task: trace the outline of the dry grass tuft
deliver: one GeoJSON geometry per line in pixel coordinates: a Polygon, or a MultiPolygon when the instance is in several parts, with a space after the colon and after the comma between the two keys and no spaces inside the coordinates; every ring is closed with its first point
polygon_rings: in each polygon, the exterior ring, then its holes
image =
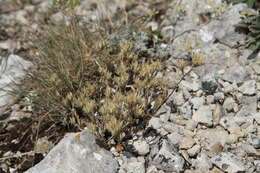
{"type": "Polygon", "coordinates": [[[126,134],[130,134],[134,132],[139,125],[143,125],[150,116],[158,107],[167,96],[168,86],[166,80],[162,77],[158,77],[158,73],[163,71],[165,66],[163,58],[157,58],[156,49],[151,49],[155,44],[147,32],[140,32],[129,27],[125,38],[117,38],[123,35],[121,29],[110,29],[110,31],[116,31],[111,34],[107,34],[108,28],[102,28],[97,32],[91,32],[87,28],[79,26],[74,19],[70,25],[50,30],[47,34],[45,42],[39,47],[40,53],[40,62],[39,69],[33,73],[30,81],[27,85],[30,91],[36,93],[36,97],[33,100],[34,112],[40,116],[47,113],[49,122],[57,124],[61,124],[67,127],[72,126],[81,129],[86,127],[101,140],[105,141],[113,139],[120,142],[126,134]],[[116,36],[116,39],[111,39],[111,36],[116,36]],[[150,48],[145,51],[145,47],[150,48]],[[137,33],[141,33],[140,37],[137,33]]]}
{"type": "Polygon", "coordinates": [[[192,64],[192,65],[196,66],[200,66],[204,64],[205,62],[204,56],[201,52],[197,51],[196,52],[192,52],[191,56],[192,64]]]}

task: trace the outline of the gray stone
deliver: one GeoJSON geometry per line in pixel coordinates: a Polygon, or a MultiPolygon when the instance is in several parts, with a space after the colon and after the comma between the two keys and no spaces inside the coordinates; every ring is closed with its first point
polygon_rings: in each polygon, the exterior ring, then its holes
{"type": "Polygon", "coordinates": [[[228,140],[228,132],[223,129],[224,128],[217,127],[217,128],[201,130],[198,130],[196,137],[199,139],[201,146],[209,150],[211,149],[211,146],[217,143],[219,143],[223,146],[225,146],[228,140]]]}
{"type": "Polygon", "coordinates": [[[159,169],[163,170],[167,172],[179,172],[183,171],[185,161],[184,160],[176,151],[175,152],[173,146],[169,144],[166,140],[163,140],[161,146],[160,150],[156,153],[156,155],[151,158],[153,158],[151,162],[151,164],[156,166],[159,169]]]}
{"type": "Polygon", "coordinates": [[[149,122],[149,125],[147,126],[154,128],[154,129],[158,129],[161,128],[162,125],[161,120],[160,118],[152,117],[149,122]]]}
{"type": "Polygon", "coordinates": [[[202,106],[193,114],[192,119],[197,122],[202,124],[206,124],[205,125],[210,127],[211,125],[212,127],[213,122],[212,111],[210,107],[208,106],[204,106],[206,105],[202,106]]]}
{"type": "Polygon", "coordinates": [[[21,79],[27,74],[26,70],[31,67],[32,67],[32,63],[23,59],[20,57],[16,55],[11,54],[10,56],[3,58],[5,57],[0,57],[0,115],[2,114],[5,108],[3,107],[7,104],[13,99],[13,97],[10,93],[10,91],[13,91],[14,83],[19,84],[20,79],[21,79]]]}
{"type": "Polygon", "coordinates": [[[252,155],[256,155],[260,154],[252,145],[246,144],[241,144],[242,151],[243,149],[247,154],[252,155]]]}
{"type": "Polygon", "coordinates": [[[259,75],[260,75],[260,63],[255,63],[253,64],[252,65],[252,66],[255,72],[259,75]]]}
{"type": "Polygon", "coordinates": [[[254,115],[252,114],[256,113],[257,107],[257,96],[243,96],[240,101],[242,106],[242,108],[237,112],[236,116],[242,117],[254,115]]]}
{"type": "Polygon", "coordinates": [[[223,79],[230,82],[235,83],[239,83],[243,82],[250,77],[249,76],[249,75],[245,68],[241,66],[233,66],[229,68],[228,68],[224,75],[223,74],[223,79]]]}
{"type": "Polygon", "coordinates": [[[144,158],[140,158],[141,157],[137,158],[133,158],[127,159],[127,162],[120,167],[119,173],[145,173],[145,162],[144,158]]]}
{"type": "Polygon", "coordinates": [[[48,154],[42,161],[35,166],[29,169],[26,173],[73,173],[71,172],[80,173],[105,173],[103,172],[110,173],[117,173],[118,163],[114,159],[111,153],[101,148],[97,145],[95,141],[95,137],[91,136],[85,129],[83,132],[77,133],[70,133],[65,136],[48,154]]]}
{"type": "Polygon", "coordinates": [[[255,120],[256,120],[257,124],[260,125],[260,112],[258,112],[253,115],[255,120]]]}
{"type": "Polygon", "coordinates": [[[173,94],[173,96],[174,100],[173,98],[174,105],[175,104],[179,106],[183,104],[184,104],[185,100],[184,101],[183,93],[180,91],[173,94]]]}
{"type": "Polygon", "coordinates": [[[138,140],[134,142],[133,145],[135,149],[138,153],[140,155],[144,155],[148,154],[150,150],[149,151],[149,146],[147,142],[144,140],[138,140]]]}
{"type": "Polygon", "coordinates": [[[185,88],[189,91],[198,91],[200,87],[200,84],[198,82],[192,81],[194,82],[182,81],[180,84],[181,87],[184,88],[185,88]]]}
{"type": "Polygon", "coordinates": [[[254,164],[256,168],[256,172],[260,172],[260,160],[256,160],[255,159],[254,164]]]}
{"type": "Polygon", "coordinates": [[[17,47],[17,43],[15,41],[11,40],[4,40],[6,41],[1,41],[0,44],[0,49],[8,50],[9,52],[13,52],[17,47]]]}
{"type": "Polygon", "coordinates": [[[188,130],[194,130],[197,126],[198,123],[194,121],[191,119],[189,120],[188,120],[185,128],[188,130]]]}
{"type": "Polygon", "coordinates": [[[249,137],[249,141],[252,146],[257,149],[260,149],[260,134],[259,136],[251,135],[249,137]]]}
{"type": "Polygon", "coordinates": [[[229,82],[225,82],[223,83],[224,91],[223,89],[224,93],[235,93],[233,92],[237,91],[238,87],[237,89],[237,84],[235,83],[230,84],[229,82]]]}
{"type": "Polygon", "coordinates": [[[161,121],[163,122],[167,122],[170,118],[170,112],[166,112],[168,113],[165,113],[161,115],[160,116],[161,121]]]}
{"type": "Polygon", "coordinates": [[[214,96],[213,95],[209,95],[207,96],[206,97],[206,104],[213,104],[214,102],[214,96]]]}
{"type": "Polygon", "coordinates": [[[196,110],[201,106],[203,105],[205,101],[204,97],[195,97],[190,100],[190,101],[193,106],[193,109],[197,109],[196,110]]]}
{"type": "Polygon", "coordinates": [[[236,157],[237,156],[231,153],[223,153],[216,156],[211,159],[212,163],[222,170],[229,173],[237,173],[244,172],[246,171],[245,167],[241,161],[240,158],[236,157]]]}
{"type": "Polygon", "coordinates": [[[201,148],[200,145],[196,144],[198,145],[195,145],[191,148],[187,150],[188,153],[190,157],[194,157],[195,156],[199,153],[201,148]]]}
{"type": "Polygon", "coordinates": [[[172,133],[168,135],[167,135],[169,142],[173,145],[178,146],[180,142],[183,137],[183,136],[176,132],[174,132],[172,133]]]}
{"type": "Polygon", "coordinates": [[[183,118],[187,119],[191,119],[192,115],[192,109],[191,105],[188,101],[186,102],[179,108],[180,110],[180,112],[183,117],[183,118]]]}
{"type": "Polygon", "coordinates": [[[234,117],[232,116],[226,116],[222,118],[221,117],[220,124],[220,125],[226,129],[232,134],[238,135],[239,136],[243,136],[243,134],[240,127],[236,122],[234,117]]]}
{"type": "Polygon", "coordinates": [[[214,93],[214,97],[215,101],[223,102],[225,97],[223,92],[216,92],[218,93],[214,93]]]}
{"type": "Polygon", "coordinates": [[[223,108],[227,111],[230,112],[234,110],[237,106],[237,104],[233,98],[231,97],[227,97],[229,98],[226,98],[223,104],[223,108]]]}
{"type": "Polygon", "coordinates": [[[209,171],[212,167],[213,166],[211,161],[205,152],[202,152],[198,157],[196,160],[196,164],[195,167],[199,170],[201,171],[199,172],[209,172],[209,171]]]}
{"type": "Polygon", "coordinates": [[[242,86],[240,88],[239,86],[239,91],[246,95],[252,95],[256,93],[256,81],[254,80],[250,80],[245,82],[244,82],[242,86]]]}
{"type": "Polygon", "coordinates": [[[163,130],[164,128],[167,132],[171,133],[176,132],[174,133],[179,133],[180,131],[180,126],[175,123],[169,122],[167,122],[163,124],[163,130]]]}

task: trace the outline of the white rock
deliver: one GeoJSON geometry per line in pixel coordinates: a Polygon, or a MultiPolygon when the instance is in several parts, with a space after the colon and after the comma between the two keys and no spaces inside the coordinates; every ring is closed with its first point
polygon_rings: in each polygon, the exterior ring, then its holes
{"type": "Polygon", "coordinates": [[[226,129],[232,134],[238,135],[239,137],[243,136],[243,134],[240,127],[236,122],[234,117],[232,116],[224,116],[226,117],[222,117],[220,121],[220,125],[226,129]]]}
{"type": "Polygon", "coordinates": [[[184,101],[183,93],[180,91],[173,94],[173,96],[174,100],[173,98],[174,105],[175,104],[179,106],[183,104],[184,104],[185,100],[184,101]]]}
{"type": "Polygon", "coordinates": [[[249,76],[249,75],[245,68],[241,66],[233,66],[231,67],[227,70],[223,76],[223,79],[230,82],[235,83],[240,83],[245,81],[249,76]]]}
{"type": "Polygon", "coordinates": [[[4,40],[6,41],[1,41],[0,44],[0,48],[6,50],[11,51],[9,52],[13,52],[17,46],[17,43],[15,41],[11,40],[4,40]]]}
{"type": "Polygon", "coordinates": [[[135,173],[133,172],[140,173],[145,173],[145,165],[144,167],[145,160],[142,158],[137,158],[131,157],[130,159],[126,159],[126,161],[120,168],[119,173],[135,173]]]}
{"type": "Polygon", "coordinates": [[[256,93],[256,84],[255,80],[250,80],[245,82],[244,82],[242,86],[240,88],[239,86],[239,91],[246,95],[252,95],[256,93]]]}
{"type": "Polygon", "coordinates": [[[214,93],[214,97],[215,101],[223,102],[225,98],[225,96],[223,92],[216,92],[218,93],[214,93]]]}
{"type": "Polygon", "coordinates": [[[212,111],[210,107],[208,106],[204,106],[206,105],[202,106],[193,114],[192,119],[197,122],[203,124],[207,125],[208,126],[212,126],[213,122],[212,111]]]}
{"type": "Polygon", "coordinates": [[[192,157],[196,156],[199,152],[201,148],[200,145],[196,144],[198,145],[195,145],[191,148],[187,150],[188,153],[190,157],[192,157]]]}
{"type": "Polygon", "coordinates": [[[16,12],[16,20],[20,23],[24,25],[28,25],[29,23],[28,19],[27,18],[28,16],[26,15],[28,15],[26,11],[24,10],[20,10],[16,12]]]}
{"type": "Polygon", "coordinates": [[[235,101],[232,97],[227,97],[229,98],[226,98],[223,104],[223,108],[229,112],[233,111],[236,106],[237,108],[237,105],[235,101]]]}
{"type": "Polygon", "coordinates": [[[212,167],[213,166],[212,163],[208,157],[205,153],[206,152],[202,152],[198,157],[196,160],[196,164],[195,167],[199,170],[201,171],[199,172],[209,172],[209,171],[212,167]]]}
{"type": "Polygon", "coordinates": [[[205,101],[204,97],[195,97],[190,100],[190,101],[193,106],[193,109],[197,109],[196,110],[201,106],[203,105],[205,101]]]}
{"type": "Polygon", "coordinates": [[[185,103],[179,108],[180,110],[181,115],[186,119],[191,119],[192,115],[192,106],[191,105],[188,101],[185,103]]]}
{"type": "Polygon", "coordinates": [[[152,117],[149,122],[149,125],[147,126],[154,128],[154,129],[158,129],[161,128],[162,124],[160,118],[152,117]]]}
{"type": "Polygon", "coordinates": [[[140,161],[136,159],[129,159],[127,163],[123,164],[120,168],[120,170],[125,170],[125,173],[145,173],[145,167],[144,162],[146,161],[142,160],[144,161],[140,161]]]}
{"type": "Polygon", "coordinates": [[[194,121],[191,119],[189,120],[188,120],[185,128],[188,130],[194,130],[197,126],[198,123],[194,121]]]}
{"type": "Polygon", "coordinates": [[[29,169],[26,173],[58,173],[56,172],[65,173],[73,173],[71,172],[80,173],[105,173],[103,172],[110,173],[117,173],[118,163],[114,159],[111,153],[99,147],[95,142],[95,137],[91,136],[86,130],[80,133],[70,133],[65,136],[48,154],[42,161],[35,166],[29,169]]]}
{"type": "Polygon", "coordinates": [[[226,93],[232,93],[236,91],[237,89],[236,83],[231,84],[227,82],[224,82],[223,85],[225,94],[226,93]]]}
{"type": "Polygon", "coordinates": [[[256,63],[252,65],[253,68],[255,72],[259,75],[260,75],[260,63],[256,63]]]}
{"type": "Polygon", "coordinates": [[[211,160],[217,167],[226,172],[231,173],[245,172],[246,171],[245,167],[242,162],[241,162],[239,158],[237,158],[234,154],[230,153],[223,153],[221,154],[216,156],[211,159],[211,160]]]}
{"type": "Polygon", "coordinates": [[[180,86],[183,88],[185,88],[189,91],[198,91],[200,87],[200,84],[194,81],[193,82],[183,81],[180,83],[180,86]]]}
{"type": "Polygon", "coordinates": [[[256,120],[257,124],[260,125],[260,112],[258,112],[253,115],[255,120],[256,120]]]}
{"type": "Polygon", "coordinates": [[[135,149],[138,153],[138,154],[143,156],[144,155],[148,154],[150,150],[149,148],[149,144],[144,140],[137,140],[139,141],[135,141],[133,144],[133,145],[135,149]]]}
{"type": "Polygon", "coordinates": [[[207,104],[211,104],[214,103],[214,96],[213,95],[210,95],[206,96],[206,102],[207,104]]]}
{"type": "Polygon", "coordinates": [[[176,146],[178,146],[180,142],[183,137],[183,136],[176,132],[174,132],[168,135],[167,136],[170,143],[176,146]]]}
{"type": "Polygon", "coordinates": [[[152,164],[156,166],[157,168],[165,171],[166,172],[182,172],[183,170],[185,161],[184,160],[178,153],[179,152],[175,152],[173,147],[165,140],[163,140],[162,144],[159,151],[153,156],[153,159],[152,164]]]}
{"type": "Polygon", "coordinates": [[[242,117],[245,116],[250,116],[256,112],[257,112],[257,96],[243,96],[240,101],[241,102],[240,105],[242,106],[238,112],[237,112],[236,116],[242,117]]]}
{"type": "Polygon", "coordinates": [[[168,113],[165,113],[161,115],[160,116],[161,121],[163,122],[167,122],[169,120],[170,116],[170,112],[166,112],[168,113]]]}
{"type": "Polygon", "coordinates": [[[201,130],[198,130],[196,137],[201,141],[201,145],[202,147],[207,149],[210,150],[211,146],[219,142],[223,147],[227,143],[228,137],[228,132],[223,129],[224,128],[217,127],[217,128],[201,130]]]}
{"type": "Polygon", "coordinates": [[[9,103],[12,100],[13,96],[7,91],[13,91],[13,82],[19,84],[20,79],[24,77],[26,74],[27,73],[26,70],[27,69],[32,66],[32,63],[23,59],[20,57],[16,55],[11,54],[10,56],[5,58],[1,57],[0,58],[0,63],[1,61],[0,68],[0,114],[2,114],[4,110],[4,106],[9,103]]]}

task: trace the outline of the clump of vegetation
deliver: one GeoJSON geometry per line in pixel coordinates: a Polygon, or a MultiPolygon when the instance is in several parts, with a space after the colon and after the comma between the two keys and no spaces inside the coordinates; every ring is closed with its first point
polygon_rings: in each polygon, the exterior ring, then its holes
{"type": "Polygon", "coordinates": [[[227,2],[236,4],[237,3],[246,3],[250,9],[251,8],[252,8],[259,11],[257,13],[253,13],[244,11],[241,11],[241,14],[243,14],[242,20],[236,27],[239,32],[242,32],[246,34],[247,36],[247,44],[246,46],[253,49],[259,49],[260,45],[260,14],[259,16],[260,1],[258,0],[228,0],[227,2]]]}
{"type": "Polygon", "coordinates": [[[39,45],[40,59],[39,69],[33,73],[28,83],[30,87],[29,92],[33,92],[36,95],[33,100],[34,112],[40,116],[47,115],[45,122],[59,124],[69,127],[77,127],[77,129],[82,129],[86,127],[101,140],[105,141],[113,139],[118,142],[122,140],[126,134],[132,134],[137,128],[140,125],[144,127],[146,120],[154,113],[167,97],[168,85],[166,80],[157,74],[161,73],[165,67],[164,61],[167,56],[157,57],[157,45],[152,39],[147,32],[138,30],[128,25],[128,32],[122,32],[126,29],[112,29],[112,34],[108,34],[109,29],[100,27],[100,30],[94,32],[83,26],[79,26],[77,20],[73,19],[70,25],[57,28],[48,32],[44,44],[39,45]]]}
{"type": "Polygon", "coordinates": [[[175,63],[175,64],[178,68],[182,70],[187,66],[189,65],[188,61],[187,61],[183,59],[178,59],[175,63]]]}
{"type": "Polygon", "coordinates": [[[192,65],[196,66],[200,66],[204,64],[205,62],[204,55],[199,51],[195,51],[191,53],[191,55],[192,65]]]}
{"type": "Polygon", "coordinates": [[[238,31],[241,31],[247,34],[247,47],[249,47],[253,49],[258,48],[260,47],[260,15],[255,15],[257,16],[248,16],[243,18],[242,22],[239,23],[241,24],[236,25],[238,31]]]}

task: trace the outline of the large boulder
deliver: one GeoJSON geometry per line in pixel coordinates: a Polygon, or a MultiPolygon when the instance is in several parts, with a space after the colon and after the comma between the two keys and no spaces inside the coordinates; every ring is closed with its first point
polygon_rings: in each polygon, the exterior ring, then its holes
{"type": "Polygon", "coordinates": [[[42,161],[35,166],[25,172],[28,173],[116,173],[118,166],[117,161],[113,158],[112,154],[104,149],[99,147],[96,143],[94,136],[90,135],[88,131],[85,130],[80,133],[70,133],[65,136],[48,154],[42,161]]]}

